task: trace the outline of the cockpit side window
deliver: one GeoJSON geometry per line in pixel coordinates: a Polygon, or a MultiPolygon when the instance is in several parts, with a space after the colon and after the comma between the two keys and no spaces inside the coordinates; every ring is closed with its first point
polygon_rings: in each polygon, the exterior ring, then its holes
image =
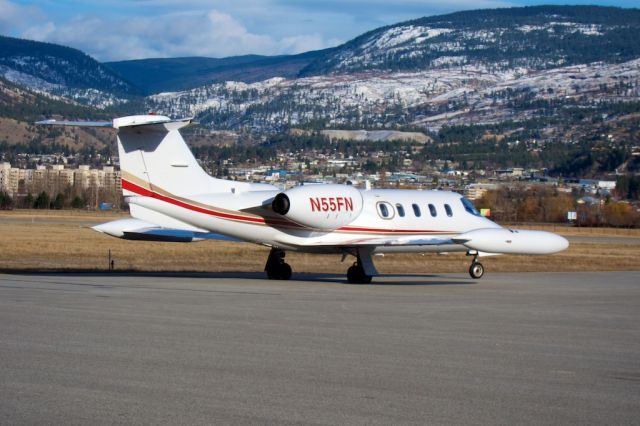
{"type": "Polygon", "coordinates": [[[463,197],[459,200],[461,200],[462,204],[467,212],[471,213],[473,215],[477,216],[481,216],[480,212],[476,209],[474,205],[467,199],[463,197]]]}

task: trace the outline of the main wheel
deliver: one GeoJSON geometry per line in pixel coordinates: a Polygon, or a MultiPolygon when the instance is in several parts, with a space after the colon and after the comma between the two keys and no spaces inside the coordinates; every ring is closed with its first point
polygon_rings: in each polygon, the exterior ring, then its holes
{"type": "Polygon", "coordinates": [[[356,284],[367,284],[372,281],[372,277],[365,274],[364,269],[360,266],[354,263],[347,271],[347,279],[349,283],[356,284]]]}
{"type": "Polygon", "coordinates": [[[469,269],[469,273],[472,278],[477,279],[481,278],[483,276],[484,272],[484,268],[482,264],[478,262],[473,262],[470,267],[469,269]]]}
{"type": "Polygon", "coordinates": [[[292,269],[289,264],[282,262],[284,263],[269,265],[266,269],[267,277],[272,280],[290,280],[292,273],[292,269]]]}
{"type": "Polygon", "coordinates": [[[285,263],[283,263],[279,265],[279,278],[277,279],[284,280],[290,280],[290,279],[292,275],[292,269],[289,264],[285,263]]]}

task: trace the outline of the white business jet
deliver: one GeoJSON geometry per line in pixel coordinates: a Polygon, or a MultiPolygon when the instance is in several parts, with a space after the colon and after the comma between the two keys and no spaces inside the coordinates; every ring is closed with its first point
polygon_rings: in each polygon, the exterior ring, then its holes
{"type": "Polygon", "coordinates": [[[302,185],[283,191],[272,185],[231,181],[211,177],[199,165],[178,130],[190,124],[192,119],[173,120],[167,117],[154,115],[125,116],[106,122],[85,122],[46,120],[36,124],[101,127],[111,127],[118,130],[117,139],[124,196],[130,207],[131,218],[114,221],[95,226],[95,230],[123,239],[184,242],[214,239],[251,242],[272,248],[264,268],[269,279],[288,280],[293,270],[284,260],[286,251],[341,254],[345,258],[351,254],[357,260],[347,269],[347,280],[352,283],[368,283],[378,273],[372,260],[374,254],[409,252],[464,252],[473,257],[469,271],[471,277],[477,279],[484,275],[484,267],[477,259],[485,255],[508,254],[542,255],[555,253],[567,249],[568,240],[550,232],[506,229],[480,215],[471,202],[455,192],[423,190],[361,189],[348,185],[332,184],[302,185]]]}

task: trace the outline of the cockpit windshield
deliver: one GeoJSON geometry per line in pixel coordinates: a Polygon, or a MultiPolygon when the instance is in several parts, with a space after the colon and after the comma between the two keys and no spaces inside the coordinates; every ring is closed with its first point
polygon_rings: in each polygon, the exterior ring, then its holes
{"type": "Polygon", "coordinates": [[[476,209],[472,202],[467,199],[463,197],[460,199],[466,211],[476,216],[481,216],[480,212],[476,209]]]}

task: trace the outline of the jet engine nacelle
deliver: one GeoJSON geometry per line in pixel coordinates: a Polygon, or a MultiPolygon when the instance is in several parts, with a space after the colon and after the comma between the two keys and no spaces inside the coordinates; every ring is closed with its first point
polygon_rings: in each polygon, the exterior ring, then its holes
{"type": "Polygon", "coordinates": [[[337,229],[350,223],[358,217],[363,208],[363,200],[361,192],[357,189],[349,185],[327,184],[328,185],[307,185],[295,187],[276,195],[272,203],[272,210],[277,213],[298,224],[308,228],[322,230],[332,230],[337,229]]]}
{"type": "Polygon", "coordinates": [[[464,233],[453,239],[454,241],[462,243],[467,247],[474,250],[490,253],[521,254],[537,255],[550,254],[565,250],[568,246],[568,241],[563,237],[553,233],[542,231],[518,230],[512,230],[504,228],[488,228],[486,229],[478,229],[464,233]]]}

